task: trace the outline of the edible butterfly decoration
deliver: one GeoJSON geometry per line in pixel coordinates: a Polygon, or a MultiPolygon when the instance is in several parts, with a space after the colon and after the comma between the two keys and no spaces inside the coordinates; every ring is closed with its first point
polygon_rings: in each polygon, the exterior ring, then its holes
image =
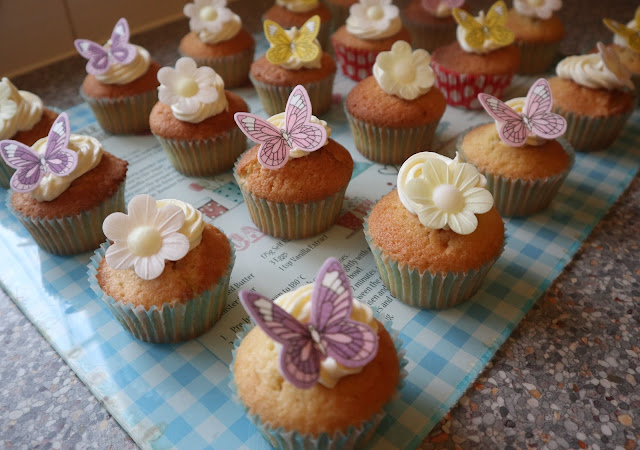
{"type": "Polygon", "coordinates": [[[320,374],[321,362],[327,357],[331,357],[344,366],[352,368],[364,366],[374,358],[378,349],[378,335],[366,324],[350,319],[353,297],[349,281],[340,262],[334,258],[328,258],[320,269],[313,287],[311,299],[311,311],[309,323],[302,323],[273,302],[255,291],[242,290],[239,294],[240,300],[251,317],[268,336],[282,345],[279,362],[281,371],[285,379],[298,388],[306,389],[316,384],[320,374]]]}
{"type": "Polygon", "coordinates": [[[321,49],[314,42],[320,29],[321,23],[319,15],[315,15],[304,23],[295,37],[291,39],[280,25],[270,20],[265,20],[264,25],[264,29],[265,35],[271,46],[267,52],[266,57],[268,61],[274,64],[282,64],[288,61],[292,56],[304,62],[308,62],[314,60],[318,55],[321,49]]]}
{"type": "Polygon", "coordinates": [[[86,39],[75,39],[74,44],[80,55],[89,60],[86,66],[86,70],[89,74],[98,75],[105,73],[111,65],[115,62],[122,64],[127,64],[133,61],[136,55],[136,50],[135,46],[129,43],[130,33],[128,22],[125,18],[120,18],[112,31],[109,48],[105,48],[93,41],[86,39]]]}
{"type": "Polygon", "coordinates": [[[514,40],[514,34],[505,27],[507,8],[504,1],[498,1],[492,5],[486,16],[483,24],[470,14],[462,9],[456,8],[452,9],[452,14],[459,25],[466,30],[465,42],[473,49],[479,49],[483,47],[486,40],[493,40],[497,45],[504,46],[511,44],[514,40]]]}
{"type": "Polygon", "coordinates": [[[268,169],[278,169],[287,163],[291,149],[298,148],[306,152],[312,152],[322,147],[328,138],[324,127],[310,122],[311,116],[311,103],[306,89],[299,85],[294,88],[287,101],[285,112],[285,129],[279,129],[267,121],[249,113],[241,112],[234,114],[234,119],[245,135],[257,143],[261,144],[258,153],[258,160],[262,166],[268,169]]]}
{"type": "Polygon", "coordinates": [[[636,52],[640,52],[640,7],[638,7],[635,12],[634,19],[635,25],[635,29],[629,27],[611,19],[603,19],[604,24],[612,31],[623,38],[626,41],[630,48],[636,52]]]}
{"type": "Polygon", "coordinates": [[[597,42],[597,48],[605,67],[623,84],[630,89],[634,89],[634,85],[631,79],[631,72],[623,62],[620,59],[616,51],[611,46],[605,46],[602,42],[597,42]]]}
{"type": "Polygon", "coordinates": [[[450,8],[459,8],[464,4],[464,0],[422,0],[422,5],[423,9],[433,13],[437,12],[442,3],[450,8]]]}
{"type": "Polygon", "coordinates": [[[517,147],[523,145],[531,133],[546,139],[553,139],[559,137],[566,131],[567,125],[566,120],[561,116],[551,112],[552,102],[551,88],[545,79],[539,79],[530,87],[525,101],[522,114],[517,112],[497,98],[485,93],[479,93],[478,99],[489,115],[499,122],[498,132],[502,141],[511,146],[517,147]]]}
{"type": "Polygon", "coordinates": [[[54,122],[49,132],[44,154],[37,153],[30,147],[20,142],[13,140],[0,140],[0,154],[7,164],[16,170],[10,181],[11,188],[17,192],[29,192],[35,189],[46,174],[51,173],[61,177],[68,175],[74,170],[77,164],[77,153],[67,149],[70,135],[70,128],[67,114],[62,112],[54,122]]]}

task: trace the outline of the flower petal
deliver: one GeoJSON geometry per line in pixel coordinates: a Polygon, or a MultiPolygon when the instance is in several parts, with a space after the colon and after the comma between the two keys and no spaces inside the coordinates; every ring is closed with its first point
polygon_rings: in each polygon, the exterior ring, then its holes
{"type": "Polygon", "coordinates": [[[134,269],[137,275],[141,278],[145,280],[151,280],[156,278],[161,275],[165,267],[165,260],[156,254],[146,257],[139,257],[135,260],[134,265],[134,269]]]}
{"type": "Polygon", "coordinates": [[[119,241],[121,242],[116,242],[108,248],[105,254],[106,263],[115,270],[124,270],[133,266],[137,257],[132,254],[125,242],[119,241]]]}
{"type": "Polygon", "coordinates": [[[216,88],[211,86],[207,86],[202,88],[201,88],[196,96],[199,102],[204,103],[211,103],[215,102],[218,98],[218,92],[216,88]]]}
{"type": "Polygon", "coordinates": [[[184,235],[180,233],[173,233],[164,237],[162,247],[158,252],[158,256],[171,261],[176,261],[181,259],[189,252],[190,246],[188,238],[184,235]]]}
{"type": "Polygon", "coordinates": [[[185,213],[178,205],[168,204],[159,209],[156,217],[152,225],[159,231],[161,236],[164,238],[171,234],[176,232],[181,229],[184,224],[185,218],[185,213]]]}
{"type": "Polygon", "coordinates": [[[488,212],[492,208],[494,201],[492,194],[484,188],[476,187],[463,192],[463,194],[465,201],[465,211],[467,210],[475,214],[482,214],[488,212]]]}
{"type": "Polygon", "coordinates": [[[175,87],[179,78],[179,74],[171,67],[162,67],[157,74],[157,78],[160,83],[168,88],[173,92],[175,92],[175,87]]]}
{"type": "Polygon", "coordinates": [[[477,185],[480,175],[477,169],[472,165],[468,163],[451,164],[451,183],[455,186],[462,192],[477,185]]]}
{"type": "Polygon", "coordinates": [[[447,214],[438,209],[434,207],[432,208],[427,208],[421,209],[417,211],[418,217],[421,223],[426,227],[433,229],[442,229],[447,223],[447,214]]]}
{"type": "Polygon", "coordinates": [[[193,59],[188,57],[181,57],[176,61],[175,68],[179,75],[194,78],[197,70],[197,65],[193,59]]]}
{"type": "Polygon", "coordinates": [[[429,158],[423,163],[422,170],[422,177],[426,179],[431,182],[435,186],[442,184],[446,184],[448,177],[448,167],[447,163],[439,159],[433,158],[429,158]]]}
{"type": "Polygon", "coordinates": [[[476,216],[469,211],[463,210],[462,212],[455,214],[450,214],[448,218],[448,224],[452,231],[456,232],[457,234],[466,235],[473,233],[476,230],[478,222],[476,216]]]}
{"type": "Polygon", "coordinates": [[[130,222],[130,227],[133,228],[142,225],[153,225],[158,212],[156,201],[151,196],[144,194],[140,194],[131,199],[128,205],[128,214],[130,222]]]}
{"type": "Polygon", "coordinates": [[[130,219],[126,214],[119,212],[108,215],[103,222],[102,229],[107,239],[114,241],[122,241],[127,239],[130,231],[130,219]]]}
{"type": "Polygon", "coordinates": [[[406,196],[410,201],[423,205],[433,205],[433,193],[434,185],[430,181],[423,178],[416,178],[408,181],[403,189],[406,196]]]}

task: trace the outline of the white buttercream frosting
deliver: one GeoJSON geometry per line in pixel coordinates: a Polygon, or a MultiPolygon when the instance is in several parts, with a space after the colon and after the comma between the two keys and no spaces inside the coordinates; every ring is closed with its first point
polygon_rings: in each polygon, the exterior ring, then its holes
{"type": "MultiPolygon", "coordinates": [[[[272,116],[267,121],[279,129],[285,129],[285,112],[283,112],[272,116]]],[[[326,121],[319,119],[315,116],[312,115],[310,121],[310,122],[315,124],[320,125],[326,129],[327,139],[323,145],[326,146],[329,140],[331,133],[331,129],[328,125],[326,121]]],[[[290,158],[298,158],[306,156],[310,153],[298,148],[293,148],[290,153],[290,158]]]]}
{"type": "Polygon", "coordinates": [[[601,88],[611,90],[621,89],[628,87],[623,80],[606,67],[600,53],[591,53],[593,54],[569,56],[559,62],[556,68],[557,75],[562,78],[570,79],[583,86],[597,89],[601,88]]]}
{"type": "Polygon", "coordinates": [[[293,12],[301,13],[309,11],[317,8],[319,3],[318,0],[276,0],[276,4],[284,7],[289,10],[293,12]]]}
{"type": "Polygon", "coordinates": [[[3,104],[7,110],[4,114],[0,113],[0,140],[5,139],[9,139],[19,132],[32,129],[41,119],[43,112],[43,101],[36,95],[26,91],[18,90],[8,78],[3,77],[0,83],[0,112],[4,111],[3,104]]]}
{"type": "Polygon", "coordinates": [[[553,14],[553,12],[559,10],[562,6],[562,0],[513,0],[513,5],[516,12],[521,15],[539,19],[549,19],[553,14]]]}
{"type": "Polygon", "coordinates": [[[391,50],[379,53],[373,68],[373,75],[383,91],[407,100],[413,100],[427,93],[435,83],[435,75],[430,66],[430,55],[426,50],[420,49],[413,51],[408,43],[404,41],[396,41],[392,46],[391,50]]]}
{"type": "MultiPolygon", "coordinates": [[[[71,134],[69,140],[68,149],[77,153],[78,161],[76,167],[69,175],[62,177],[58,176],[51,172],[45,174],[37,188],[29,193],[38,201],[50,201],[60,196],[71,184],[76,179],[93,169],[100,163],[103,151],[103,148],[98,140],[90,136],[71,134]]],[[[48,138],[41,138],[33,145],[32,149],[39,154],[45,154],[48,138]]]]}
{"type": "MultiPolygon", "coordinates": [[[[282,67],[289,70],[298,70],[304,68],[314,69],[321,68],[322,64],[323,51],[319,42],[316,38],[312,44],[318,48],[318,52],[316,57],[309,61],[302,61],[293,51],[290,56],[284,63],[278,64],[282,67]]],[[[293,27],[290,29],[284,30],[290,40],[293,41],[297,37],[300,32],[299,28],[293,27]]]]}
{"type": "MultiPolygon", "coordinates": [[[[313,284],[309,284],[299,288],[294,291],[284,294],[274,301],[279,306],[298,320],[303,323],[309,323],[311,315],[311,297],[313,289],[313,284]]],[[[328,357],[322,361],[319,382],[327,388],[333,388],[342,377],[362,372],[363,367],[351,368],[346,367],[338,363],[332,357],[328,357]]],[[[378,329],[378,324],[370,307],[354,299],[350,319],[366,324],[377,333],[378,329]]],[[[281,344],[275,343],[279,353],[281,349],[281,344]]]]}
{"type": "Polygon", "coordinates": [[[242,28],[242,21],[240,17],[226,7],[226,0],[196,0],[192,3],[185,4],[183,11],[186,16],[190,18],[189,24],[191,31],[197,33],[201,41],[210,44],[214,44],[229,40],[236,36],[242,28]]]}
{"type": "MultiPolygon", "coordinates": [[[[466,42],[467,30],[462,25],[458,25],[456,31],[456,38],[461,48],[466,52],[480,54],[485,54],[503,47],[505,46],[498,43],[489,37],[484,40],[482,47],[478,48],[473,48],[466,42]]],[[[484,26],[486,18],[483,11],[480,11],[479,15],[475,19],[484,26]]],[[[463,12],[460,14],[467,14],[469,13],[463,12]]]]}
{"type": "Polygon", "coordinates": [[[191,251],[201,243],[203,231],[205,227],[205,223],[201,212],[190,204],[174,199],[164,199],[155,201],[159,210],[168,205],[174,205],[179,207],[184,212],[185,216],[184,224],[178,232],[186,236],[189,241],[189,251],[191,251]]]}
{"type": "Polygon", "coordinates": [[[383,39],[395,35],[401,30],[402,26],[398,8],[392,4],[391,0],[360,0],[360,2],[355,4],[350,7],[350,14],[346,22],[346,30],[351,34],[359,38],[367,40],[383,39]]]}
{"type": "MultiPolygon", "coordinates": [[[[129,83],[143,76],[148,70],[151,60],[149,52],[140,46],[134,45],[136,51],[136,55],[132,62],[124,65],[114,61],[104,73],[96,75],[95,76],[99,81],[105,84],[112,84],[121,85],[129,83]]],[[[110,43],[109,41],[105,46],[105,48],[110,48],[110,43]]]]}

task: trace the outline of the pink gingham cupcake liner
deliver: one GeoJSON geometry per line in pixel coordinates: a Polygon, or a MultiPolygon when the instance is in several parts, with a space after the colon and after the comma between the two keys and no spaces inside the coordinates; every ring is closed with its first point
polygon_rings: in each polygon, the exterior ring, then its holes
{"type": "Polygon", "coordinates": [[[332,38],[332,42],[336,57],[336,59],[339,64],[344,75],[353,80],[360,81],[372,75],[372,69],[379,51],[375,51],[361,50],[345,46],[341,44],[332,38]]]}

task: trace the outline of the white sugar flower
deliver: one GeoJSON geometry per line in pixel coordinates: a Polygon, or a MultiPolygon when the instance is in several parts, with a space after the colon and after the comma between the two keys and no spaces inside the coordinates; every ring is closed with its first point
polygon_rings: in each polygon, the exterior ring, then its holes
{"type": "Polygon", "coordinates": [[[0,119],[4,120],[8,120],[14,117],[16,113],[18,108],[16,102],[10,98],[11,94],[11,90],[9,86],[4,81],[0,83],[0,119]]]}
{"type": "Polygon", "coordinates": [[[150,195],[138,195],[131,200],[128,205],[128,214],[118,212],[109,215],[103,223],[103,232],[113,243],[107,250],[105,257],[108,265],[117,270],[123,270],[133,267],[139,277],[146,280],[154,279],[161,275],[165,266],[165,260],[176,261],[184,257],[189,251],[189,241],[186,236],[178,232],[182,227],[185,221],[185,214],[179,206],[170,204],[158,209],[156,202],[150,195]]]}
{"type": "Polygon", "coordinates": [[[216,86],[219,77],[213,69],[207,66],[199,67],[192,58],[182,57],[176,63],[175,69],[168,67],[161,68],[156,76],[161,84],[158,89],[159,101],[165,104],[174,106],[185,114],[193,114],[198,111],[201,104],[212,103],[218,99],[218,90],[216,86]]]}
{"type": "Polygon", "coordinates": [[[418,171],[419,175],[407,181],[404,187],[404,195],[415,206],[415,210],[421,223],[428,228],[439,229],[449,227],[452,231],[463,235],[472,233],[477,227],[478,222],[475,214],[487,213],[493,205],[493,198],[489,191],[483,187],[483,177],[472,164],[458,162],[456,158],[448,163],[441,158],[427,158],[418,171]]]}
{"type": "Polygon", "coordinates": [[[516,11],[520,14],[529,17],[536,17],[542,19],[550,19],[554,11],[559,10],[562,6],[562,0],[514,0],[513,4],[516,11]]]}
{"type": "Polygon", "coordinates": [[[196,32],[206,30],[212,33],[219,33],[227,22],[231,21],[234,14],[226,6],[226,0],[195,0],[194,3],[188,3],[184,6],[183,11],[186,16],[190,18],[190,29],[196,32]]]}
{"type": "Polygon", "coordinates": [[[353,4],[350,8],[350,13],[346,23],[347,31],[352,34],[363,39],[382,39],[393,35],[400,31],[402,24],[399,15],[399,10],[397,6],[393,5],[391,0],[360,0],[359,3],[353,4]]]}
{"type": "Polygon", "coordinates": [[[426,50],[418,49],[412,52],[411,46],[406,41],[396,41],[390,51],[381,52],[377,57],[373,69],[373,73],[380,87],[386,92],[408,100],[412,100],[428,92],[433,85],[435,80],[434,73],[430,66],[430,55],[426,50]]]}

